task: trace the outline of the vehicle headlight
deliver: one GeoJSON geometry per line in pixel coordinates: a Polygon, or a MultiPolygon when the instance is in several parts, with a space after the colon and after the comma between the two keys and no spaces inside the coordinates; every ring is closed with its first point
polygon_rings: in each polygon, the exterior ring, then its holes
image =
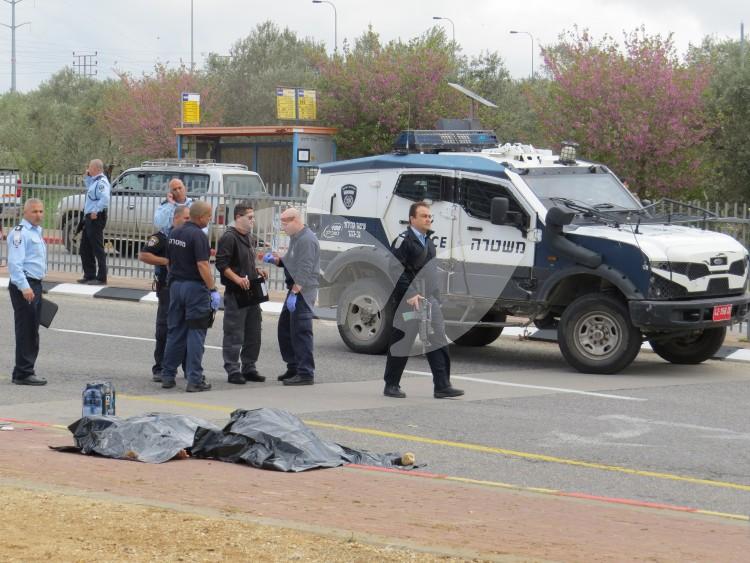
{"type": "Polygon", "coordinates": [[[667,271],[671,271],[670,264],[668,261],[652,261],[651,264],[652,269],[657,269],[667,271]]]}

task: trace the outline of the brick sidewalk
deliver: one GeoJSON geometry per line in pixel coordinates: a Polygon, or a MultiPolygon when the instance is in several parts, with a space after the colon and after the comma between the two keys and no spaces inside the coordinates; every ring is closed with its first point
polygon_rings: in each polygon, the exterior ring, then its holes
{"type": "Polygon", "coordinates": [[[750,548],[750,533],[745,522],[694,514],[621,505],[455,482],[403,473],[388,472],[349,467],[292,474],[260,470],[234,464],[192,459],[156,465],[54,452],[47,446],[72,445],[72,438],[67,431],[37,427],[25,430],[21,423],[14,431],[0,432],[0,483],[32,487],[60,487],[78,494],[97,496],[103,494],[120,502],[162,506],[175,504],[185,511],[211,509],[252,521],[335,534],[348,533],[364,541],[423,547],[431,551],[492,558],[506,556],[561,561],[655,560],[660,561],[744,561],[750,548]]]}

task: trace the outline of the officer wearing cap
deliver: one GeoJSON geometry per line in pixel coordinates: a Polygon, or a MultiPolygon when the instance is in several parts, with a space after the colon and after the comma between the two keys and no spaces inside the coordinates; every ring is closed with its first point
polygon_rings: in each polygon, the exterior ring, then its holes
{"type": "MultiPolygon", "coordinates": [[[[161,375],[167,336],[167,320],[170,300],[167,279],[169,261],[167,257],[168,237],[163,231],[158,231],[149,237],[139,254],[139,259],[143,262],[154,266],[154,290],[157,296],[158,304],[155,329],[154,365],[152,367],[152,381],[157,382],[162,382],[161,375]]],[[[180,228],[189,218],[189,208],[184,205],[177,205],[172,220],[172,228],[180,228]]]]}
{"type": "Polygon", "coordinates": [[[81,261],[84,275],[77,282],[92,285],[105,285],[107,281],[106,253],[104,247],[104,230],[107,220],[107,211],[110,199],[110,184],[103,172],[103,162],[98,159],[94,159],[89,162],[84,178],[86,189],[83,230],[80,248],[81,261]]]}
{"type": "Polygon", "coordinates": [[[407,396],[400,388],[401,377],[407,363],[412,345],[419,331],[419,320],[404,320],[404,314],[419,311],[421,307],[429,307],[431,311],[431,325],[430,346],[425,353],[433,376],[434,398],[449,398],[461,396],[465,392],[450,385],[450,360],[442,313],[440,309],[437,266],[435,261],[436,249],[431,237],[432,216],[429,205],[424,201],[411,204],[409,211],[409,228],[398,236],[391,245],[391,252],[400,264],[400,273],[392,297],[394,307],[396,311],[386,360],[384,396],[403,399],[407,396]],[[424,289],[420,292],[417,285],[423,285],[424,289]]]}
{"type": "Polygon", "coordinates": [[[8,268],[10,279],[8,287],[14,315],[16,346],[15,344],[15,363],[12,374],[13,384],[39,386],[44,385],[48,382],[35,374],[35,364],[39,350],[39,329],[41,310],[42,282],[47,270],[47,254],[41,226],[44,215],[43,203],[40,199],[32,198],[25,202],[22,222],[12,230],[8,238],[8,268]]]}
{"type": "Polygon", "coordinates": [[[182,227],[172,230],[169,236],[167,255],[169,262],[168,282],[170,293],[167,340],[162,371],[162,389],[175,387],[175,377],[178,365],[185,359],[188,382],[186,392],[208,391],[212,388],[203,375],[202,360],[207,329],[212,325],[214,312],[219,308],[221,297],[215,286],[209,263],[210,247],[206,236],[201,229],[209,225],[212,209],[208,202],[195,201],[190,208],[190,219],[182,227]]]}

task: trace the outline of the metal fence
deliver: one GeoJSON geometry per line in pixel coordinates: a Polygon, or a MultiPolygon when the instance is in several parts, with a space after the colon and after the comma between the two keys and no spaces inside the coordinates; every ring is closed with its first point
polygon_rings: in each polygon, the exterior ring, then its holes
{"type": "MultiPolygon", "coordinates": [[[[7,236],[22,216],[22,203],[30,198],[38,198],[44,203],[45,213],[43,228],[48,247],[48,267],[51,272],[82,272],[79,250],[80,236],[76,231],[84,206],[84,190],[81,186],[80,176],[45,176],[23,177],[22,195],[14,206],[6,204],[0,213],[0,225],[7,236]]],[[[155,229],[154,224],[154,213],[165,198],[165,190],[153,191],[132,191],[117,189],[112,192],[105,231],[105,245],[109,275],[146,279],[153,278],[153,267],[139,261],[138,253],[155,229]]],[[[280,228],[280,213],[290,205],[305,210],[305,199],[288,195],[291,191],[289,186],[269,186],[269,193],[251,194],[223,193],[217,185],[208,185],[205,192],[187,194],[191,197],[212,204],[213,214],[208,230],[211,247],[215,249],[219,238],[233,219],[234,206],[241,201],[251,201],[255,210],[256,221],[253,233],[259,243],[259,253],[268,249],[282,249],[289,243],[280,228]]],[[[270,289],[283,289],[283,272],[277,268],[269,268],[270,289]]],[[[0,264],[4,261],[8,247],[3,243],[0,247],[0,264]]]]}

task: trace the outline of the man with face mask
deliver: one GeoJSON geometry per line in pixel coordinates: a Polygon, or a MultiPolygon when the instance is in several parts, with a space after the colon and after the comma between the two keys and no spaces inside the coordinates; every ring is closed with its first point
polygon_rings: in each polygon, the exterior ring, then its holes
{"type": "Polygon", "coordinates": [[[248,381],[257,382],[264,382],[266,378],[258,373],[256,366],[261,344],[261,310],[259,304],[244,306],[238,300],[239,294],[248,291],[251,286],[251,280],[263,275],[255,263],[255,242],[252,236],[252,229],[254,225],[254,210],[249,202],[240,202],[234,208],[234,225],[227,228],[218,242],[215,265],[220,274],[221,283],[225,286],[222,353],[229,384],[244,384],[248,381]]]}

